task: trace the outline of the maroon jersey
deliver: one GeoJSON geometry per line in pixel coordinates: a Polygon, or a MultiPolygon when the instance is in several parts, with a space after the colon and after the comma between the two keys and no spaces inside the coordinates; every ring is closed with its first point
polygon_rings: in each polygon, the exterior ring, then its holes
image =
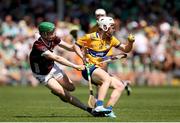
{"type": "Polygon", "coordinates": [[[54,47],[58,45],[60,42],[61,41],[60,38],[56,37],[53,41],[49,41],[50,44],[47,45],[40,37],[37,41],[34,42],[31,53],[30,54],[30,65],[33,73],[35,73],[41,75],[46,75],[50,72],[54,65],[54,61],[50,59],[45,58],[45,57],[41,54],[48,50],[52,52],[53,52],[54,47]]]}

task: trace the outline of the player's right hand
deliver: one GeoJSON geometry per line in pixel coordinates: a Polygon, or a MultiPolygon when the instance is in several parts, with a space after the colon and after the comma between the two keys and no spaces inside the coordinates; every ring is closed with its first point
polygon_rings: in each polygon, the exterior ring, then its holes
{"type": "Polygon", "coordinates": [[[75,68],[80,71],[84,70],[85,69],[85,65],[76,65],[76,67],[75,68]]]}
{"type": "Polygon", "coordinates": [[[134,42],[135,40],[135,36],[133,34],[129,34],[128,37],[128,41],[130,42],[134,42]]]}

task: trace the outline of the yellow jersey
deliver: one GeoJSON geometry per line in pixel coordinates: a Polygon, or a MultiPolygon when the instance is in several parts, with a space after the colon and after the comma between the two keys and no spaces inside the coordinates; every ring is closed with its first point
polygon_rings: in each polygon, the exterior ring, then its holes
{"type": "Polygon", "coordinates": [[[96,32],[92,32],[94,33],[87,34],[84,36],[78,39],[76,43],[78,45],[81,47],[85,47],[87,51],[86,58],[87,58],[89,63],[94,64],[98,66],[100,66],[100,62],[107,58],[107,57],[112,55],[113,54],[112,49],[114,47],[118,47],[120,45],[120,41],[118,40],[113,36],[108,40],[104,40],[100,39],[98,33],[96,32]]]}

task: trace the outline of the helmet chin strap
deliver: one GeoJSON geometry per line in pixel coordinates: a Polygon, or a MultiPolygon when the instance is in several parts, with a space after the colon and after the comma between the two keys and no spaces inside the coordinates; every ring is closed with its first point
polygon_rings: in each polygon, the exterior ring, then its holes
{"type": "Polygon", "coordinates": [[[40,34],[43,39],[47,40],[48,37],[46,32],[44,32],[40,34]]]}
{"type": "Polygon", "coordinates": [[[106,37],[111,38],[112,36],[112,34],[107,34],[106,32],[106,37]]]}
{"type": "Polygon", "coordinates": [[[108,29],[105,31],[103,31],[104,35],[106,35],[106,37],[111,37],[113,35],[109,33],[108,34],[108,29]]]}
{"type": "Polygon", "coordinates": [[[108,33],[102,30],[102,32],[99,32],[99,38],[101,38],[102,39],[112,37],[106,34],[108,33]]]}
{"type": "Polygon", "coordinates": [[[46,46],[47,47],[49,48],[50,46],[50,44],[47,44],[46,39],[44,40],[43,36],[42,38],[41,36],[41,40],[46,46]]]}

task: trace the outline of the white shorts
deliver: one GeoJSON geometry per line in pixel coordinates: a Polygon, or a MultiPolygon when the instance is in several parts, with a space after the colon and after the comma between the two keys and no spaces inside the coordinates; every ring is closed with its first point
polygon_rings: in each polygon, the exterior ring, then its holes
{"type": "Polygon", "coordinates": [[[54,65],[50,72],[46,75],[40,75],[33,73],[33,75],[38,81],[39,79],[39,82],[45,85],[47,85],[47,84],[49,80],[49,79],[54,78],[56,79],[59,78],[61,79],[64,75],[65,73],[58,67],[56,63],[54,63],[54,65]]]}

